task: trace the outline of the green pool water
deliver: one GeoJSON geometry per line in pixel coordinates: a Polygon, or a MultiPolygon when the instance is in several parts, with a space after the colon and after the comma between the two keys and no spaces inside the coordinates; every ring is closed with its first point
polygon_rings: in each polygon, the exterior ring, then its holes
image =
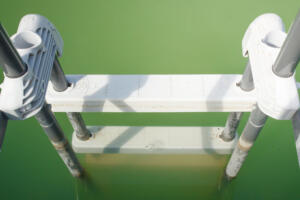
{"type": "MultiPolygon", "coordinates": [[[[0,20],[11,36],[16,31],[20,18],[27,13],[38,13],[47,17],[56,25],[65,42],[64,52],[60,61],[67,74],[196,74],[210,73],[241,74],[247,61],[241,56],[241,41],[248,24],[258,15],[268,12],[279,13],[288,28],[300,7],[299,0],[276,1],[272,0],[232,1],[160,0],[118,0],[60,1],[56,0],[46,1],[39,0],[13,1],[2,0],[0,4],[0,20]]],[[[184,199],[280,199],[299,200],[300,175],[292,129],[291,122],[269,119],[248,157],[237,178],[230,183],[222,181],[223,172],[229,157],[213,155],[119,155],[115,154],[99,155],[78,155],[88,174],[85,180],[75,180],[66,169],[37,122],[33,118],[25,121],[10,121],[2,152],[0,154],[0,200],[23,199],[27,200],[38,199],[184,199]]],[[[88,125],[181,126],[221,126],[225,124],[228,113],[107,113],[84,113],[83,116],[88,125]]],[[[57,117],[70,140],[72,129],[64,113],[56,113],[57,117]]],[[[249,115],[245,113],[238,131],[241,132],[249,115]]],[[[300,74],[295,76],[300,81],[300,74]]]]}
{"type": "Polygon", "coordinates": [[[80,199],[88,199],[93,197],[95,199],[186,199],[213,198],[219,197],[223,190],[219,189],[222,185],[223,169],[227,160],[227,156],[197,155],[113,155],[107,154],[98,156],[92,155],[86,155],[82,161],[89,173],[86,180],[77,182],[77,194],[80,199]]]}

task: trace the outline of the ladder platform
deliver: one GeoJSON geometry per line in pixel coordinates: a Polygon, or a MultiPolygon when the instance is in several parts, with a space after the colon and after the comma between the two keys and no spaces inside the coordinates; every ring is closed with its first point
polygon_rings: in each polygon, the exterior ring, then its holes
{"type": "Polygon", "coordinates": [[[73,133],[72,144],[74,151],[78,153],[108,153],[141,154],[230,154],[233,150],[237,143],[238,138],[237,133],[234,140],[229,142],[224,141],[219,137],[224,127],[158,127],[150,126],[146,127],[128,126],[89,126],[88,128],[93,135],[89,140],[85,141],[80,140],[77,138],[75,133],[73,133]]]}
{"type": "Polygon", "coordinates": [[[51,104],[53,112],[250,112],[256,101],[255,90],[248,92],[243,91],[236,85],[241,79],[241,75],[227,75],[216,74],[212,75],[68,75],[67,78],[73,85],[64,92],[58,92],[54,91],[51,82],[49,85],[46,97],[46,101],[51,104]]]}

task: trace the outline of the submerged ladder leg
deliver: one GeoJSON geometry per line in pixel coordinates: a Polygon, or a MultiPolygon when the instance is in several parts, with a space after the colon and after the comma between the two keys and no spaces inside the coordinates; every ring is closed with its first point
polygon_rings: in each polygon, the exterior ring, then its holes
{"type": "MultiPolygon", "coordinates": [[[[231,179],[235,177],[239,171],[244,161],[247,156],[249,151],[254,143],[259,133],[263,127],[266,121],[268,116],[265,114],[257,106],[252,112],[239,140],[237,145],[234,151],[226,168],[226,174],[227,178],[231,179]]],[[[289,77],[293,75],[300,59],[300,50],[299,46],[300,42],[299,36],[300,28],[300,12],[299,12],[289,31],[287,36],[283,44],[272,68],[274,74],[282,78],[289,77]]],[[[243,76],[242,83],[249,82],[253,83],[252,74],[250,78],[249,74],[251,74],[251,70],[247,69],[251,67],[248,64],[245,72],[243,76]],[[248,74],[248,76],[245,75],[248,74]]],[[[247,89],[249,85],[245,84],[241,84],[241,88],[247,89]]]]}
{"type": "MultiPolygon", "coordinates": [[[[230,113],[227,119],[224,130],[223,131],[220,136],[224,141],[231,141],[234,139],[236,132],[237,129],[239,125],[240,120],[242,116],[242,112],[233,112],[231,113],[230,113]]],[[[252,76],[250,62],[248,61],[241,81],[237,84],[242,90],[246,91],[250,91],[254,89],[253,77],[252,76]]]]}
{"type": "Polygon", "coordinates": [[[232,155],[226,168],[226,175],[228,179],[232,179],[232,178],[236,177],[241,167],[256,139],[259,133],[263,127],[267,119],[267,115],[265,115],[256,105],[256,107],[251,113],[247,123],[240,137],[237,145],[234,150],[232,155]]]}
{"type": "MultiPolygon", "coordinates": [[[[66,90],[70,85],[70,84],[67,80],[65,75],[61,67],[57,57],[55,57],[55,58],[51,75],[51,81],[53,85],[54,90],[58,91],[56,92],[61,92],[66,90]]],[[[87,129],[81,114],[76,112],[77,113],[67,113],[67,115],[72,126],[75,132],[77,137],[81,140],[88,140],[91,136],[91,132],[87,129]]]]}
{"type": "Polygon", "coordinates": [[[56,119],[48,104],[46,103],[45,103],[41,110],[35,115],[35,117],[42,127],[53,145],[73,176],[77,177],[81,177],[83,174],[83,169],[80,164],[73,150],[68,141],[65,137],[63,132],[56,119]]]}
{"type": "MultiPolygon", "coordinates": [[[[251,113],[247,123],[240,137],[237,145],[234,150],[232,155],[226,168],[226,176],[229,180],[237,176],[240,169],[256,139],[259,133],[263,127],[267,119],[267,115],[265,115],[257,106],[251,113]]],[[[254,85],[253,80],[250,63],[248,62],[241,81],[239,85],[243,91],[250,91],[254,89],[254,85]]],[[[234,114],[231,112],[227,121],[226,126],[223,133],[223,140],[225,140],[226,136],[230,136],[234,137],[240,118],[237,118],[243,114],[241,114],[234,118],[234,114]]]]}

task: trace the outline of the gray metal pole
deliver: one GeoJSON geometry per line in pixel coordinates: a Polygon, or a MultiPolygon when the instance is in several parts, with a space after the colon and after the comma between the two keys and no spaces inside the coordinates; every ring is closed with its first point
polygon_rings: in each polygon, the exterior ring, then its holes
{"type": "Polygon", "coordinates": [[[265,115],[257,106],[251,113],[248,121],[244,129],[236,147],[234,150],[229,162],[226,168],[226,175],[228,179],[232,179],[232,178],[236,177],[241,167],[256,139],[259,133],[263,127],[267,119],[267,115],[265,115]]]}
{"type": "Polygon", "coordinates": [[[4,72],[6,76],[12,78],[16,78],[21,76],[26,73],[27,69],[27,67],[22,60],[19,55],[17,51],[11,42],[10,38],[9,37],[3,26],[0,23],[0,65],[3,69],[4,72]]]}
{"type": "Polygon", "coordinates": [[[298,161],[300,167],[300,108],[294,115],[292,119],[293,130],[294,132],[294,137],[296,142],[296,146],[298,161]]]}
{"type": "Polygon", "coordinates": [[[41,110],[35,115],[35,117],[40,124],[43,129],[53,145],[73,176],[77,177],[81,177],[83,174],[83,169],[80,164],[72,148],[65,137],[63,132],[50,108],[50,105],[49,105],[45,103],[41,110]]]}
{"type": "Polygon", "coordinates": [[[284,77],[289,77],[293,75],[300,58],[300,10],[289,31],[287,36],[281,49],[273,66],[273,71],[277,76],[284,77]]]}
{"type": "Polygon", "coordinates": [[[8,120],[6,116],[5,116],[3,112],[0,111],[0,151],[1,153],[3,143],[6,130],[8,120]]]}
{"type": "MultiPolygon", "coordinates": [[[[244,130],[234,151],[226,168],[226,174],[227,178],[231,179],[235,177],[239,171],[253,144],[262,128],[267,120],[267,117],[257,106],[252,112],[244,130]]],[[[273,66],[273,71],[277,76],[282,77],[289,77],[293,75],[300,58],[300,12],[299,12],[287,36],[275,62],[273,66]]]]}
{"type": "MultiPolygon", "coordinates": [[[[70,85],[70,84],[67,80],[65,75],[59,62],[57,57],[56,57],[54,62],[52,71],[51,76],[51,81],[55,90],[59,92],[65,91],[70,85]]],[[[67,115],[72,126],[75,132],[77,137],[81,140],[88,140],[91,136],[92,135],[88,129],[87,129],[83,119],[80,113],[75,112],[73,113],[67,113],[67,115]]]]}
{"type": "Polygon", "coordinates": [[[252,91],[254,89],[254,85],[252,73],[251,68],[250,61],[248,61],[243,75],[242,78],[242,79],[238,84],[238,85],[242,90],[247,91],[252,91]]]}
{"type": "Polygon", "coordinates": [[[73,127],[77,137],[82,140],[87,140],[91,137],[91,133],[90,132],[86,127],[84,122],[80,114],[81,113],[71,112],[67,112],[67,115],[73,127]]]}
{"type": "Polygon", "coordinates": [[[50,79],[52,83],[53,87],[55,91],[60,92],[65,91],[70,85],[70,83],[68,82],[57,57],[55,57],[52,70],[50,79]]]}
{"type": "Polygon", "coordinates": [[[227,142],[232,141],[234,139],[240,120],[242,116],[242,112],[231,112],[228,117],[226,122],[225,127],[220,136],[220,138],[227,142]]]}
{"type": "MultiPolygon", "coordinates": [[[[64,136],[63,132],[56,120],[54,115],[47,104],[45,103],[41,110],[34,116],[43,128],[46,133],[60,156],[63,160],[69,169],[73,176],[78,177],[83,176],[83,170],[73,150],[64,136]]],[[[27,72],[27,66],[23,62],[18,53],[12,44],[7,34],[4,29],[0,23],[0,63],[4,70],[5,76],[12,78],[16,78],[21,76],[27,72]]],[[[5,130],[7,122],[6,116],[1,115],[1,126],[0,130],[2,136],[1,138],[3,141],[4,134],[2,134],[5,130]]]]}
{"type": "MultiPolygon", "coordinates": [[[[225,127],[220,136],[224,141],[232,141],[234,138],[242,116],[242,112],[233,112],[229,114],[229,115],[226,122],[225,127]]],[[[248,60],[248,62],[241,80],[237,85],[238,86],[243,90],[246,91],[250,91],[254,89],[254,85],[253,80],[250,63],[248,60]]]]}

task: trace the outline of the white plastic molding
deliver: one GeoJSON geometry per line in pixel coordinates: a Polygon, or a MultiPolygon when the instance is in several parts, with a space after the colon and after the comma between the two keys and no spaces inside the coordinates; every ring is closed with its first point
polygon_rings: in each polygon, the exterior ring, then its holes
{"type": "Polygon", "coordinates": [[[286,36],[284,29],[284,25],[280,17],[274,14],[264,14],[255,19],[248,28],[243,39],[243,55],[249,57],[256,93],[257,103],[259,107],[264,113],[273,118],[280,120],[284,120],[291,119],[294,114],[299,108],[299,99],[296,82],[294,76],[287,78],[282,78],[274,74],[272,67],[275,61],[286,36]]]}
{"type": "Polygon", "coordinates": [[[26,15],[21,20],[17,33],[12,36],[11,39],[14,46],[16,48],[22,59],[28,68],[27,72],[21,77],[17,78],[11,78],[5,77],[1,86],[0,105],[0,110],[4,111],[11,119],[25,119],[35,115],[41,108],[44,103],[44,101],[53,64],[56,54],[60,55],[62,54],[63,42],[59,34],[53,25],[45,18],[39,15],[26,15]]]}

